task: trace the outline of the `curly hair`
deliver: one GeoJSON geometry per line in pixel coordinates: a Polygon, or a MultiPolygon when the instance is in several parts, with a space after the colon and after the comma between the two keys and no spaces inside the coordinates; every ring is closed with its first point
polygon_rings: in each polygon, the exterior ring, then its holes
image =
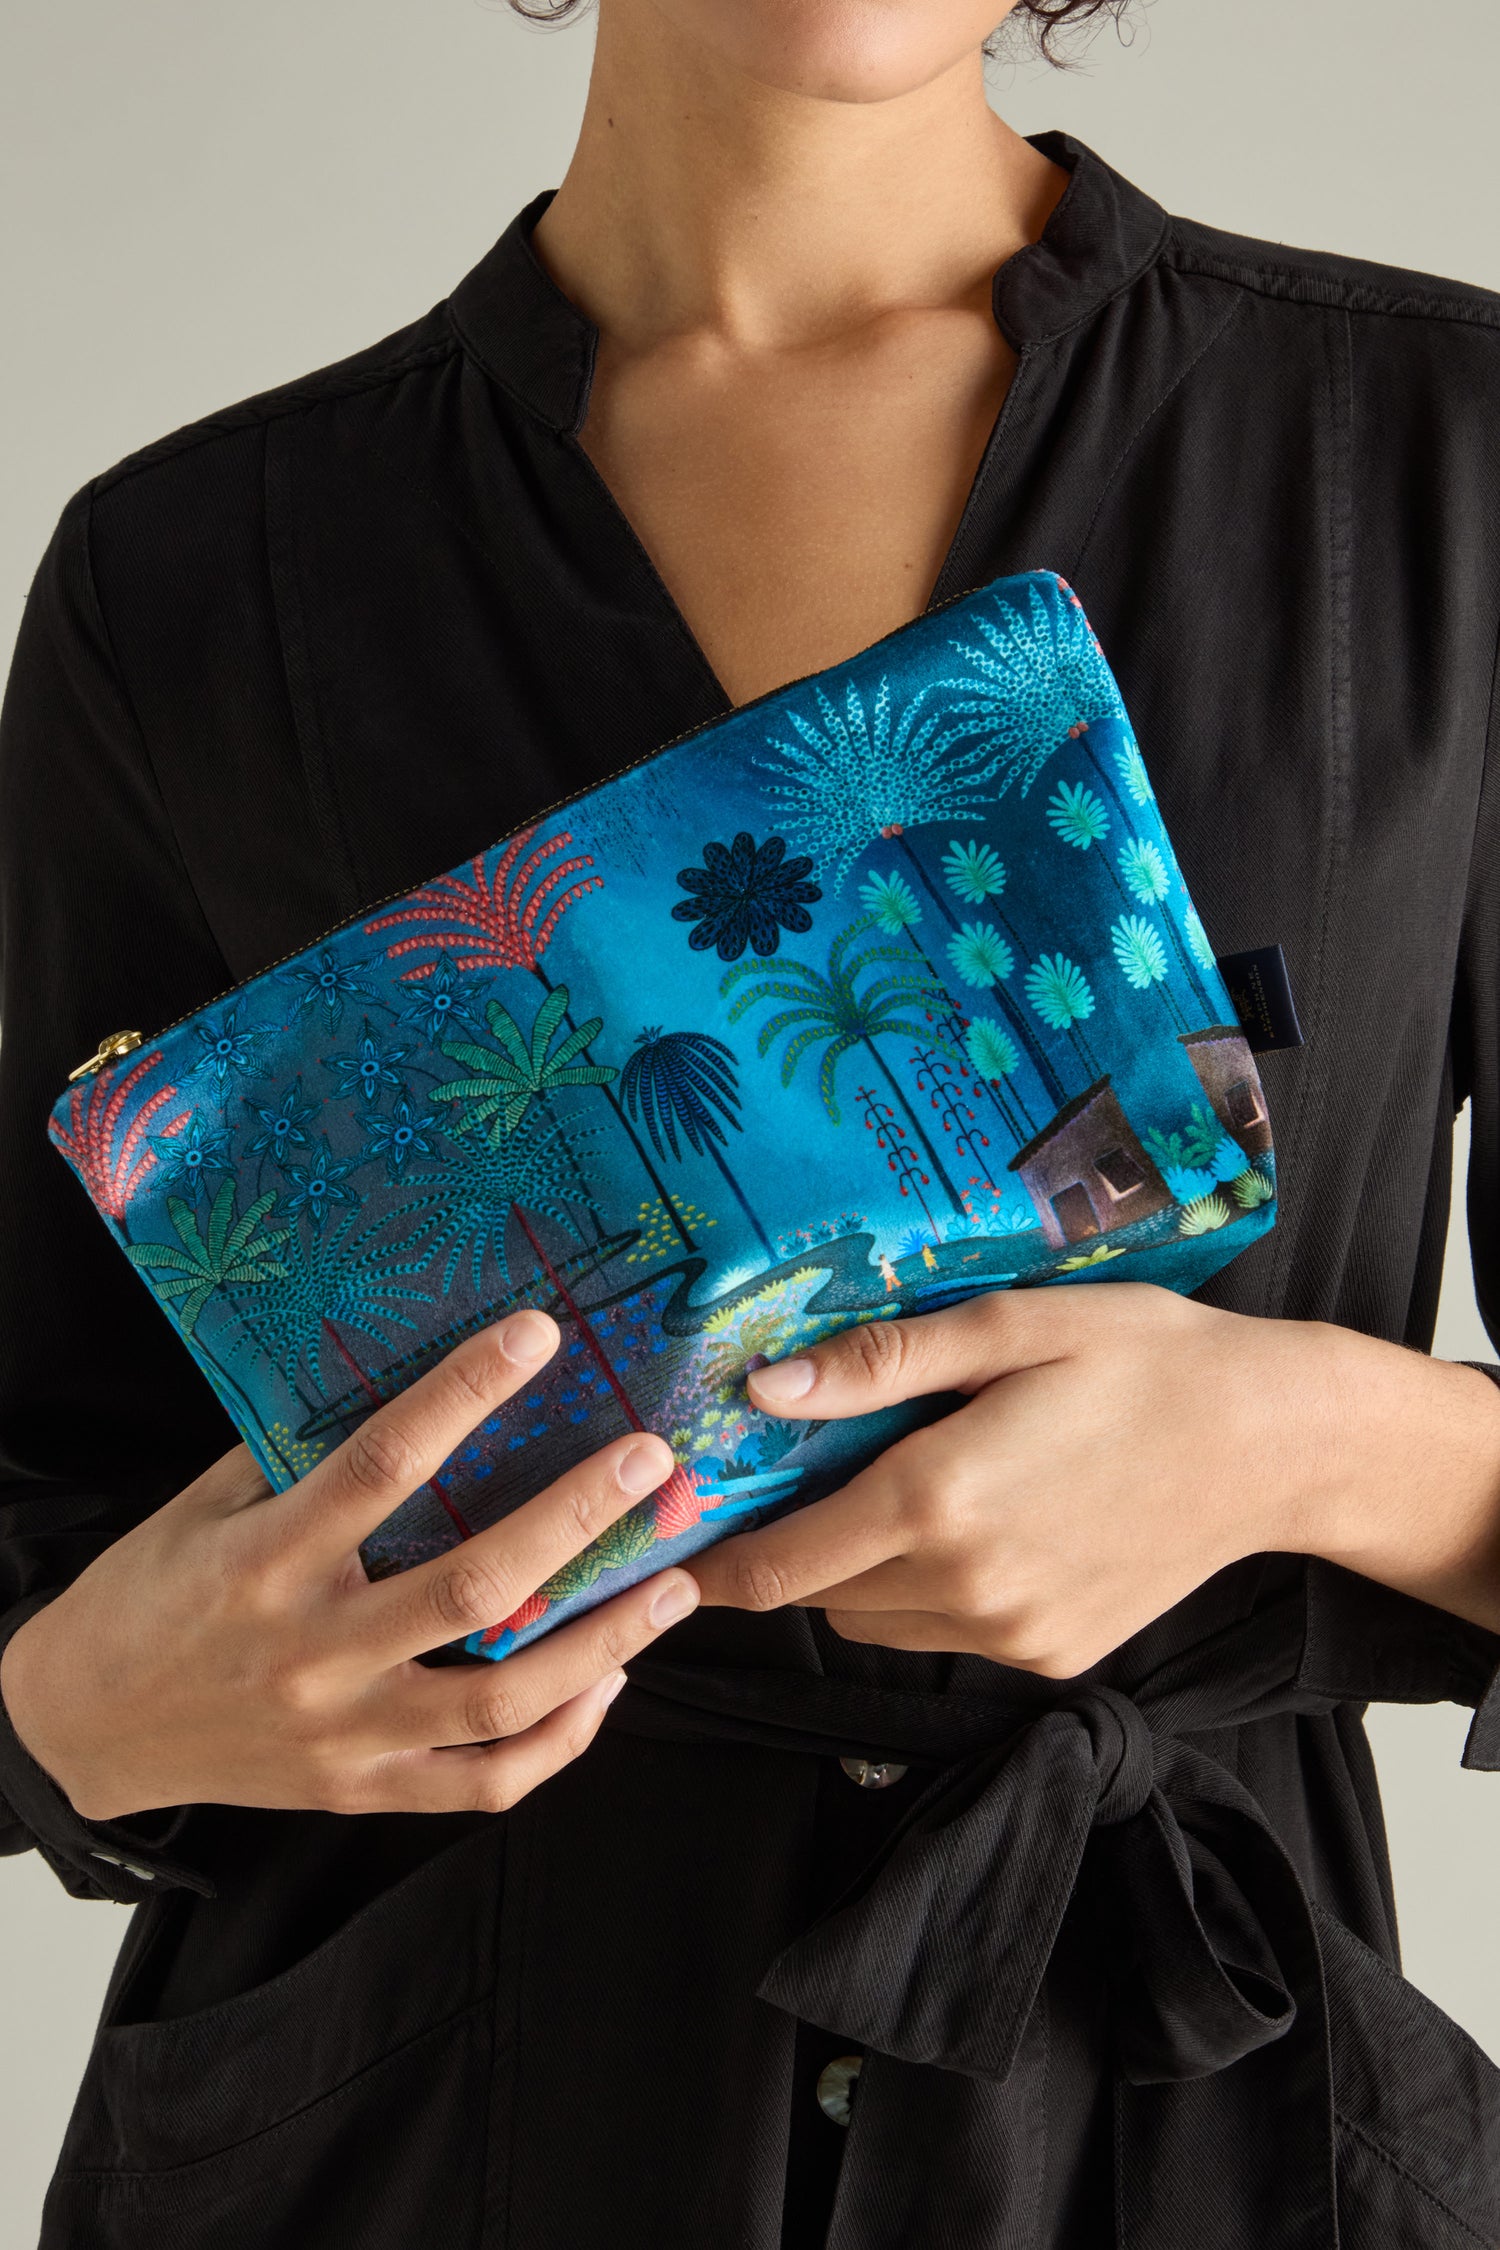
{"type": "MultiPolygon", "coordinates": [[[[1048,62],[1060,62],[1055,45],[1058,34],[1085,21],[1106,14],[1121,18],[1133,0],[1019,0],[1002,30],[1012,25],[1027,27],[1048,62]]],[[[509,6],[532,23],[557,24],[578,12],[586,0],[509,0],[509,6]]]]}

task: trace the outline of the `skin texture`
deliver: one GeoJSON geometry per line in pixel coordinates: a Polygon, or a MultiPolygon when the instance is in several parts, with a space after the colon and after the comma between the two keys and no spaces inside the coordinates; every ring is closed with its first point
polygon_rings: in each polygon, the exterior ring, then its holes
{"type": "MultiPolygon", "coordinates": [[[[925,607],[1014,369],[988,305],[993,271],[1041,230],[1066,180],[986,108],[980,47],[1002,12],[992,0],[602,0],[595,74],[575,160],[537,231],[538,253],[602,332],[585,444],[735,702],[861,649],[925,607]]],[[[753,1610],[816,1602],[850,1638],[898,1647],[972,1651],[1061,1678],[1085,1668],[1230,1561],[1268,1549],[1322,1555],[1486,1625],[1500,1627],[1500,1392],[1481,1375],[1331,1327],[1244,1319],[1138,1286],[1115,1284],[996,1297],[913,1323],[876,1324],[818,1348],[795,1399],[757,1376],[757,1404],[831,1418],[929,1390],[964,1394],[963,1410],[900,1443],[840,1494],[694,1561],[706,1600],[753,1610]]],[[[275,1498],[240,1447],[111,1549],[17,1632],[0,1662],[0,1688],[21,1738],[87,1817],[200,1801],[343,1809],[506,1807],[588,1746],[620,1667],[699,1591],[687,1572],[669,1571],[497,1666],[427,1669],[416,1655],[500,1618],[671,1468],[661,1441],[624,1440],[450,1558],[372,1588],[358,1571],[357,1543],[556,1347],[553,1324],[531,1314],[469,1341],[286,1494],[275,1498]],[[643,1484],[622,1488],[617,1466],[644,1443],[643,1484]]]]}

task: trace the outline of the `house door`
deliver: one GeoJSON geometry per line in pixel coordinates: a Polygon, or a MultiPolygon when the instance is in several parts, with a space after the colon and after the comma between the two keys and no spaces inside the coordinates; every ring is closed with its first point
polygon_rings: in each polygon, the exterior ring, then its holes
{"type": "Polygon", "coordinates": [[[1086,1188],[1080,1183],[1074,1183],[1051,1197],[1051,1205],[1066,1242],[1070,1244],[1078,1242],[1101,1231],[1086,1188]]]}

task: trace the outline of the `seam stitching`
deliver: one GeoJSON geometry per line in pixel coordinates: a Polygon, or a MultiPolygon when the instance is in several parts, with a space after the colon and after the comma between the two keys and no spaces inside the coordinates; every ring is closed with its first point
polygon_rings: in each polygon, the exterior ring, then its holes
{"type": "Polygon", "coordinates": [[[1127,461],[1152,421],[1161,413],[1205,357],[1218,343],[1240,309],[1242,299],[1235,297],[1229,304],[1210,335],[1143,417],[1128,438],[1106,476],[1093,512],[1073,560],[1069,575],[1079,578],[1086,554],[1109,496],[1127,461]]]}
{"type": "Polygon", "coordinates": [[[1194,250],[1177,235],[1162,253],[1175,270],[1229,282],[1253,293],[1287,302],[1304,303],[1316,309],[1385,315],[1398,318],[1437,318],[1488,329],[1500,329],[1500,306],[1443,296],[1427,296],[1416,290],[1383,292],[1374,284],[1321,277],[1272,262],[1245,265],[1194,250]]]}
{"type": "MultiPolygon", "coordinates": [[[[1322,903],[1308,985],[1310,1039],[1317,1039],[1313,1007],[1325,1023],[1326,977],[1337,890],[1340,894],[1346,866],[1350,803],[1349,749],[1352,733],[1352,665],[1351,661],[1353,336],[1351,315],[1344,309],[1329,356],[1329,629],[1330,635],[1328,701],[1329,743],[1328,840],[1320,887],[1322,903]]],[[[1288,1145],[1303,1145],[1326,1107],[1330,1073],[1313,1068],[1300,1073],[1290,1121],[1288,1145]]],[[[1272,1303],[1283,1301],[1300,1228],[1288,1225],[1280,1243],[1272,1279],[1272,1303]]]]}
{"type": "Polygon", "coordinates": [[[1430,2188],[1365,2128],[1336,2108],[1335,2117],[1338,2125],[1366,2148],[1380,2161],[1484,2250],[1493,2250],[1493,2238],[1483,2235],[1442,2197],[1430,2188]]]}
{"type": "Polygon", "coordinates": [[[89,491],[102,495],[164,461],[210,443],[244,433],[317,405],[375,390],[425,365],[456,356],[459,347],[452,338],[426,346],[362,374],[315,376],[261,393],[209,417],[204,417],[147,445],[92,480],[89,491]]]}

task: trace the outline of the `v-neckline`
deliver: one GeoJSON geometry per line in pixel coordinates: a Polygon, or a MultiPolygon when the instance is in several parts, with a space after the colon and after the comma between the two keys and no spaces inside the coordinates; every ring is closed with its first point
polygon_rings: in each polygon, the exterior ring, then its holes
{"type": "MultiPolygon", "coordinates": [[[[1051,132],[1029,136],[1032,145],[1071,175],[1037,239],[1013,252],[991,276],[991,305],[997,327],[1016,355],[1016,366],[996,414],[924,607],[903,622],[909,626],[967,590],[964,559],[970,533],[992,493],[998,464],[1022,400],[1034,381],[1038,347],[1059,338],[1127,286],[1159,255],[1169,222],[1160,207],[1071,137],[1051,132]]],[[[732,698],[624,507],[579,439],[587,416],[599,345],[598,327],[556,284],[534,250],[531,233],[556,191],[546,191],[526,206],[448,300],[449,319],[469,355],[564,443],[633,557],[661,618],[687,656],[714,717],[746,707],[732,698]]]]}

